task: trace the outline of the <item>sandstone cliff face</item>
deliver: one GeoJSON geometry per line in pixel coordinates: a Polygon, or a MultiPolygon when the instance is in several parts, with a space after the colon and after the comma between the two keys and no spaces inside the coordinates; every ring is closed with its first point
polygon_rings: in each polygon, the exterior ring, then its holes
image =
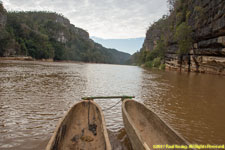
{"type": "Polygon", "coordinates": [[[73,27],[73,29],[75,33],[76,34],[83,38],[84,39],[89,40],[89,33],[86,31],[82,29],[77,27],[73,27]]]}
{"type": "MultiPolygon", "coordinates": [[[[199,72],[206,73],[221,74],[225,75],[225,0],[188,0],[186,4],[187,6],[186,16],[186,21],[193,31],[193,36],[192,34],[193,42],[193,46],[189,51],[188,55],[183,56],[183,60],[181,61],[177,53],[179,48],[177,43],[171,35],[173,31],[163,32],[158,25],[156,28],[152,27],[147,31],[145,42],[143,45],[144,50],[152,50],[155,44],[154,41],[157,41],[161,35],[165,34],[169,34],[168,42],[165,59],[166,67],[167,69],[171,69],[189,71],[199,72]]],[[[176,17],[172,18],[171,19],[169,15],[168,19],[173,22],[177,22],[176,17]]],[[[173,16],[178,16],[177,14],[173,16]]]]}
{"type": "Polygon", "coordinates": [[[69,41],[72,37],[71,38],[71,33],[77,36],[78,37],[82,38],[86,40],[89,40],[89,33],[84,30],[80,28],[76,27],[72,24],[70,22],[67,18],[65,18],[62,16],[54,14],[53,13],[51,17],[48,16],[45,18],[50,17],[48,18],[52,20],[56,23],[61,25],[62,27],[61,26],[60,30],[54,31],[52,31],[53,37],[59,42],[65,43],[69,41]]]}
{"type": "Polygon", "coordinates": [[[156,28],[152,27],[154,28],[151,28],[151,29],[147,31],[145,41],[144,39],[143,49],[147,50],[145,51],[149,51],[153,50],[156,45],[158,40],[160,39],[160,34],[161,36],[162,32],[160,29],[156,28]]]}
{"type": "MultiPolygon", "coordinates": [[[[225,75],[225,0],[218,0],[214,1],[208,0],[199,0],[197,1],[190,1],[188,9],[189,14],[188,23],[193,29],[193,38],[194,42],[193,47],[190,51],[188,56],[184,57],[181,68],[183,70],[188,70],[188,67],[192,71],[199,72],[217,74],[221,74],[225,75]]],[[[178,69],[180,66],[176,52],[177,46],[175,45],[170,45],[169,49],[167,53],[167,59],[166,64],[167,68],[178,69]]]]}
{"type": "MultiPolygon", "coordinates": [[[[68,19],[61,16],[56,16],[56,18],[55,22],[60,23],[66,27],[66,28],[71,30],[74,34],[86,40],[90,39],[89,38],[89,33],[86,31],[80,28],[76,27],[73,24],[72,25],[68,19]]],[[[57,38],[59,42],[67,43],[65,42],[67,42],[69,37],[65,37],[66,35],[66,33],[62,32],[60,32],[59,31],[58,36],[57,38]]]]}

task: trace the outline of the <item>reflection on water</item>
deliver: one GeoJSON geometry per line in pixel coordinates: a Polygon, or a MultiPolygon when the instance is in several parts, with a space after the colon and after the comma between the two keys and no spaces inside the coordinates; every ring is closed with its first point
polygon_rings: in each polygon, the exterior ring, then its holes
{"type": "MultiPolygon", "coordinates": [[[[144,103],[155,112],[192,143],[207,144],[222,144],[225,140],[225,121],[224,117],[225,111],[225,94],[224,90],[225,86],[225,78],[221,76],[215,76],[211,75],[178,73],[174,72],[150,71],[144,70],[138,67],[130,66],[95,64],[71,63],[52,63],[34,62],[12,61],[2,61],[0,65],[0,149],[28,149],[34,149],[39,146],[45,144],[48,139],[53,132],[58,121],[70,107],[84,96],[135,95],[136,99],[144,103]]],[[[107,126],[110,130],[115,131],[123,127],[120,104],[109,110],[106,109],[118,102],[118,98],[114,100],[96,100],[101,107],[106,110],[104,113],[106,120],[107,126]]]]}

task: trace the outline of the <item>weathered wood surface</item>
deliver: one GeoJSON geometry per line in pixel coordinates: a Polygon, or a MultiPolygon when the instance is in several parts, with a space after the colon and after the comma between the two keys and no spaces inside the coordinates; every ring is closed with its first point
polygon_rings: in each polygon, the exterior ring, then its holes
{"type": "Polygon", "coordinates": [[[127,99],[123,101],[122,108],[122,112],[125,129],[131,142],[132,146],[134,150],[144,150],[153,149],[153,145],[164,145],[168,144],[171,145],[175,144],[180,145],[188,145],[188,142],[184,139],[170,127],[163,121],[154,113],[152,111],[142,104],[133,100],[132,100],[127,99]]]}
{"type": "Polygon", "coordinates": [[[82,97],[83,100],[88,100],[101,99],[123,99],[121,100],[127,99],[131,99],[136,97],[134,96],[97,96],[95,97],[82,97]]]}
{"type": "Polygon", "coordinates": [[[46,150],[82,150],[80,149],[87,150],[111,150],[111,146],[109,140],[105,122],[101,108],[94,102],[92,101],[82,100],[84,101],[79,102],[72,107],[62,119],[59,123],[57,127],[46,148],[46,150]]]}

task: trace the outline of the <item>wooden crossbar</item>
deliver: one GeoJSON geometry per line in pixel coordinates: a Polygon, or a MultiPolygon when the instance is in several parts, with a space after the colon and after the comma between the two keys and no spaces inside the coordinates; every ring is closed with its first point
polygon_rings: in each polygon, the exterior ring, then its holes
{"type": "Polygon", "coordinates": [[[121,98],[122,100],[127,99],[131,99],[136,97],[134,96],[98,96],[94,97],[82,97],[83,100],[88,100],[101,99],[116,99],[121,98]]]}

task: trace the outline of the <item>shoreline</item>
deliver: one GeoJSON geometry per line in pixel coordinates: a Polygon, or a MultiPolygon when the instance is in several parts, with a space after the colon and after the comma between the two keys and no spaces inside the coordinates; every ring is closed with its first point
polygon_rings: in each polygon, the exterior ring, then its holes
{"type": "Polygon", "coordinates": [[[53,62],[68,63],[85,63],[80,61],[65,60],[55,60],[51,58],[52,59],[37,59],[33,58],[30,56],[16,56],[14,57],[0,57],[0,61],[14,60],[21,61],[29,61],[44,62],[53,62]]]}
{"type": "MultiPolygon", "coordinates": [[[[14,57],[0,57],[0,61],[14,60],[19,61],[29,61],[44,62],[49,62],[64,63],[79,63],[94,64],[102,64],[117,65],[121,65],[125,66],[128,64],[117,64],[103,63],[87,62],[80,61],[68,60],[55,60],[51,58],[52,59],[37,59],[33,58],[30,56],[16,56],[14,57]]],[[[131,66],[133,65],[129,65],[127,66],[131,66]]]]}
{"type": "Polygon", "coordinates": [[[16,56],[14,57],[0,57],[0,60],[18,60],[29,61],[33,61],[36,59],[34,59],[30,56],[16,56]]]}
{"type": "Polygon", "coordinates": [[[52,59],[37,59],[33,58],[30,56],[17,56],[13,57],[0,57],[0,61],[3,60],[11,60],[26,61],[37,61],[50,62],[54,62],[54,60],[52,59]]]}
{"type": "MultiPolygon", "coordinates": [[[[33,58],[30,56],[16,56],[14,57],[0,57],[0,61],[14,60],[19,61],[25,61],[48,62],[65,63],[78,63],[95,64],[106,64],[108,63],[102,63],[86,62],[79,61],[67,60],[61,60],[45,59],[37,59],[33,58]]],[[[145,67],[142,65],[140,66],[138,66],[144,69],[151,70],[151,69],[163,71],[168,71],[184,73],[189,73],[204,74],[208,74],[221,76],[225,76],[225,74],[224,73],[209,71],[203,71],[205,72],[201,71],[197,72],[192,70],[189,72],[183,68],[182,68],[181,72],[179,68],[173,68],[166,66],[164,70],[156,68],[151,68],[145,67]]],[[[134,65],[120,64],[108,64],[110,65],[119,65],[128,66],[132,66],[134,65]]]]}

